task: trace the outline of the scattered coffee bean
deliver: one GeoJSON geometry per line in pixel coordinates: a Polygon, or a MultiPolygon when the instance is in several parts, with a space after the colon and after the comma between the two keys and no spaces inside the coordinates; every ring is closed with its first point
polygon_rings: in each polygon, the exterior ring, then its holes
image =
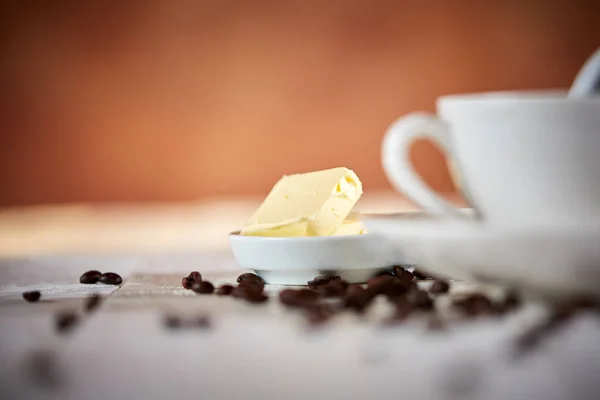
{"type": "Polygon", "coordinates": [[[186,318],[174,315],[166,315],[163,319],[164,326],[170,329],[193,328],[198,328],[205,329],[211,327],[211,319],[207,316],[202,316],[198,317],[186,318]]]}
{"type": "Polygon", "coordinates": [[[172,329],[176,329],[181,327],[182,323],[181,319],[177,316],[173,315],[166,315],[163,320],[165,327],[172,329]]]}
{"type": "Polygon", "coordinates": [[[264,280],[257,275],[252,273],[243,273],[245,274],[241,274],[237,279],[238,284],[239,283],[246,282],[258,284],[264,287],[265,283],[264,280]]]}
{"type": "Polygon", "coordinates": [[[66,312],[62,312],[57,315],[55,321],[55,327],[58,333],[62,334],[70,332],[77,324],[79,321],[77,314],[71,311],[66,312]]]}
{"type": "Polygon", "coordinates": [[[445,293],[449,291],[450,286],[448,282],[441,280],[435,280],[431,286],[429,290],[430,293],[438,294],[443,293],[445,293]]]}
{"type": "Polygon", "coordinates": [[[233,286],[228,284],[224,284],[219,287],[216,292],[217,295],[231,295],[232,291],[233,293],[234,288],[233,286]]]}
{"type": "Polygon", "coordinates": [[[315,326],[319,326],[327,322],[332,317],[333,313],[331,309],[324,305],[318,304],[313,304],[308,306],[304,310],[304,314],[306,319],[310,325],[315,326]]]}
{"type": "Polygon", "coordinates": [[[202,281],[200,282],[196,282],[192,285],[191,290],[199,294],[209,294],[213,293],[214,289],[214,286],[211,282],[207,281],[202,281]]]}
{"type": "Polygon", "coordinates": [[[349,284],[345,281],[340,279],[335,279],[323,285],[317,286],[318,291],[322,297],[341,297],[345,294],[349,284]]]}
{"type": "Polygon", "coordinates": [[[395,276],[402,281],[413,281],[415,277],[411,272],[407,270],[400,266],[394,266],[393,271],[395,276]]]}
{"type": "Polygon", "coordinates": [[[422,271],[415,268],[412,273],[417,280],[423,280],[432,279],[434,278],[427,274],[422,271]]]}
{"type": "Polygon", "coordinates": [[[99,294],[95,294],[90,296],[85,300],[84,307],[85,311],[89,312],[93,311],[99,307],[102,301],[102,296],[98,295],[99,294]]]}
{"type": "Polygon", "coordinates": [[[427,330],[432,331],[442,331],[446,329],[446,325],[442,319],[438,317],[434,317],[430,319],[429,320],[427,324],[427,330]]]}
{"type": "Polygon", "coordinates": [[[57,359],[56,354],[48,350],[36,350],[26,356],[25,365],[26,369],[25,373],[29,376],[32,382],[37,385],[49,388],[56,388],[61,382],[61,376],[57,359]]]}
{"type": "Polygon", "coordinates": [[[344,306],[356,312],[360,313],[364,312],[371,303],[378,293],[371,288],[364,289],[353,285],[348,291],[344,299],[344,306]]]}
{"type": "Polygon", "coordinates": [[[281,303],[287,306],[292,307],[305,307],[316,302],[319,297],[319,293],[310,289],[283,289],[279,294],[279,299],[281,303]]]}
{"type": "Polygon", "coordinates": [[[383,270],[379,272],[373,277],[386,276],[394,276],[392,272],[389,270],[383,270]]]}
{"type": "Polygon", "coordinates": [[[232,295],[233,297],[243,299],[249,302],[254,303],[259,303],[266,302],[269,298],[263,292],[263,286],[252,282],[243,281],[233,290],[232,295]]]}
{"type": "Polygon", "coordinates": [[[492,302],[488,297],[484,295],[479,293],[475,293],[470,295],[462,300],[458,300],[453,302],[453,306],[457,308],[464,314],[470,317],[474,317],[488,315],[497,315],[498,311],[492,302]]]}
{"type": "Polygon", "coordinates": [[[182,278],[182,287],[185,289],[191,289],[194,284],[194,283],[198,283],[202,282],[202,278],[201,274],[197,271],[193,271],[187,276],[182,278]]]}
{"type": "Polygon", "coordinates": [[[416,308],[422,310],[431,310],[434,308],[434,304],[427,292],[417,289],[409,292],[407,296],[408,301],[416,308]]]}
{"type": "Polygon", "coordinates": [[[99,282],[108,285],[119,285],[123,282],[121,276],[115,273],[111,272],[107,272],[102,274],[99,279],[99,282]]]}
{"type": "Polygon", "coordinates": [[[100,271],[95,270],[91,270],[86,272],[79,278],[80,283],[85,284],[94,284],[98,282],[102,274],[100,271]]]}
{"type": "Polygon", "coordinates": [[[24,299],[28,302],[36,302],[40,299],[41,295],[42,294],[38,291],[30,291],[26,292],[23,292],[22,295],[24,299]]]}
{"type": "Polygon", "coordinates": [[[324,285],[334,280],[337,280],[342,279],[338,276],[317,276],[312,280],[307,282],[307,286],[308,285],[310,289],[315,289],[320,286],[324,285]]]}

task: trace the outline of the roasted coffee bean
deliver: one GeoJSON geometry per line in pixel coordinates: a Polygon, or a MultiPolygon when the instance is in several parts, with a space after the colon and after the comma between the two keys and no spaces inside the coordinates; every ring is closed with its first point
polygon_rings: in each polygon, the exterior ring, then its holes
{"type": "Polygon", "coordinates": [[[430,310],[434,308],[434,304],[427,292],[417,289],[409,292],[407,296],[409,302],[416,308],[422,310],[430,310]]]}
{"type": "Polygon", "coordinates": [[[441,280],[435,280],[431,286],[430,287],[429,292],[437,294],[444,293],[448,292],[448,291],[450,287],[448,282],[441,280]]]}
{"type": "Polygon", "coordinates": [[[307,284],[311,289],[315,289],[319,286],[325,285],[326,284],[334,280],[337,280],[342,279],[338,276],[317,276],[312,280],[307,282],[307,284]]]}
{"type": "Polygon", "coordinates": [[[327,322],[332,317],[333,313],[331,309],[324,305],[318,304],[312,304],[304,308],[304,315],[309,324],[313,326],[318,326],[323,324],[327,322]]]}
{"type": "Polygon", "coordinates": [[[393,271],[395,276],[402,281],[413,281],[415,277],[412,273],[400,266],[394,266],[393,271]]]}
{"type": "Polygon", "coordinates": [[[83,284],[94,284],[98,282],[102,274],[102,273],[96,270],[90,270],[81,275],[79,281],[83,284]]]}
{"type": "Polygon", "coordinates": [[[182,287],[185,289],[191,289],[194,284],[194,283],[198,283],[202,282],[202,278],[201,274],[197,271],[193,271],[187,276],[182,278],[182,287]]]}
{"type": "Polygon", "coordinates": [[[415,268],[412,273],[417,280],[423,280],[432,279],[434,278],[427,274],[422,271],[415,268]]]}
{"type": "Polygon", "coordinates": [[[346,296],[352,296],[359,295],[365,291],[365,290],[361,284],[350,284],[348,288],[346,294],[346,296]]]}
{"type": "Polygon", "coordinates": [[[301,289],[297,290],[291,289],[283,289],[279,294],[279,299],[281,303],[287,306],[292,307],[304,307],[308,305],[316,302],[319,297],[319,293],[310,289],[301,289]]]}
{"type": "Polygon", "coordinates": [[[41,295],[42,294],[38,291],[30,291],[26,292],[23,292],[22,295],[24,299],[28,302],[36,302],[40,299],[41,295]]]}
{"type": "Polygon", "coordinates": [[[196,282],[192,285],[191,290],[199,294],[209,294],[213,293],[214,289],[214,286],[211,282],[207,281],[202,281],[200,282],[196,282]]]}
{"type": "Polygon", "coordinates": [[[238,283],[247,282],[258,283],[264,286],[265,283],[264,280],[257,275],[252,273],[245,273],[238,276],[237,281],[238,283]]]}
{"type": "Polygon", "coordinates": [[[102,301],[102,297],[97,294],[95,294],[90,296],[85,300],[84,307],[85,311],[89,312],[93,311],[99,307],[102,301]]]}
{"type": "Polygon", "coordinates": [[[247,291],[244,298],[247,302],[254,303],[263,303],[267,301],[268,301],[268,296],[263,293],[264,292],[247,291]]]}
{"type": "Polygon", "coordinates": [[[395,296],[402,295],[408,292],[413,285],[411,282],[400,281],[400,280],[393,276],[387,276],[383,275],[372,279],[367,282],[368,288],[375,293],[384,295],[392,297],[395,296]]]}
{"type": "Polygon", "coordinates": [[[54,388],[58,386],[62,383],[62,377],[57,360],[56,353],[41,348],[40,350],[36,350],[26,355],[25,365],[26,369],[25,373],[29,376],[32,382],[37,385],[50,388],[54,388]]]}
{"type": "Polygon", "coordinates": [[[263,287],[252,282],[242,282],[233,290],[232,295],[233,297],[240,298],[252,303],[259,303],[266,302],[269,298],[263,292],[263,287]]]}
{"type": "Polygon", "coordinates": [[[336,279],[329,282],[323,285],[317,286],[317,290],[322,297],[341,297],[345,294],[349,284],[345,281],[340,279],[336,279]]]}
{"type": "Polygon", "coordinates": [[[58,333],[67,333],[73,329],[79,321],[78,315],[73,312],[69,311],[67,312],[62,312],[57,315],[55,321],[55,327],[58,333]]]}
{"type": "Polygon", "coordinates": [[[170,329],[176,329],[181,327],[182,325],[182,321],[178,316],[172,315],[166,315],[163,320],[163,322],[164,326],[170,329]]]}
{"type": "Polygon", "coordinates": [[[196,282],[200,282],[203,280],[201,274],[197,271],[193,271],[187,276],[190,278],[194,281],[196,282]]]}
{"type": "Polygon", "coordinates": [[[461,300],[457,300],[452,304],[461,311],[467,316],[471,317],[475,317],[485,315],[494,315],[498,314],[498,310],[487,296],[479,293],[475,293],[461,300]]]}
{"type": "Polygon", "coordinates": [[[434,317],[430,319],[429,320],[427,324],[427,330],[432,331],[442,331],[446,329],[446,325],[443,320],[438,317],[434,317]]]}
{"type": "Polygon", "coordinates": [[[371,288],[364,289],[360,290],[355,287],[348,291],[344,299],[344,306],[357,312],[360,313],[364,312],[365,310],[371,303],[378,293],[371,288]]]}
{"type": "Polygon", "coordinates": [[[99,279],[99,282],[104,284],[111,285],[119,285],[123,282],[121,276],[115,273],[111,272],[107,272],[102,274],[99,279]]]}
{"type": "Polygon", "coordinates": [[[183,288],[187,290],[191,289],[192,285],[196,282],[188,276],[189,277],[183,277],[181,283],[183,288]]]}
{"type": "Polygon", "coordinates": [[[234,288],[233,286],[228,284],[224,284],[219,287],[216,292],[217,295],[231,295],[232,291],[233,293],[234,288]]]}

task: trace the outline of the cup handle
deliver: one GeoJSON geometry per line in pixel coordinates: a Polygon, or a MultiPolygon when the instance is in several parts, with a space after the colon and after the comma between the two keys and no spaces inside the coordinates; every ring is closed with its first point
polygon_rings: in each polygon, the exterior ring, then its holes
{"type": "Polygon", "coordinates": [[[427,185],[415,170],[410,159],[410,146],[416,138],[430,138],[441,146],[446,155],[451,155],[451,148],[449,136],[449,126],[434,115],[423,113],[413,113],[400,118],[389,127],[382,143],[382,161],[384,170],[388,179],[395,189],[403,193],[414,202],[435,216],[457,219],[463,219],[457,208],[438,194],[427,185]]]}

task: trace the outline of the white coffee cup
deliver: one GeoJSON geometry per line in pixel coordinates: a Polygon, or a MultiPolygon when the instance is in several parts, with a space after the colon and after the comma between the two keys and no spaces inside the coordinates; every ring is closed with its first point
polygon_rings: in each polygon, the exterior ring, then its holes
{"type": "Polygon", "coordinates": [[[485,223],[504,226],[543,226],[600,223],[600,97],[577,99],[566,99],[566,92],[499,92],[444,96],[437,100],[438,116],[421,113],[410,114],[399,119],[390,126],[382,143],[382,163],[388,178],[395,188],[431,213],[441,217],[462,218],[456,208],[429,187],[415,171],[409,157],[410,144],[417,138],[425,137],[437,142],[448,155],[462,192],[485,223]]]}

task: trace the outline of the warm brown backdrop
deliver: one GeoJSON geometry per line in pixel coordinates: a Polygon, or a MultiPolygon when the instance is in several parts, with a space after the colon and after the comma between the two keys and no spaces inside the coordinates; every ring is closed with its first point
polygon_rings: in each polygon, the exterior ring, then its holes
{"type": "MultiPolygon", "coordinates": [[[[600,1],[586,0],[521,0],[507,1],[389,0],[257,1],[235,0],[175,1],[28,1],[4,0],[0,12],[0,205],[82,201],[145,201],[190,200],[205,196],[264,193],[281,174],[345,165],[356,170],[368,190],[388,187],[379,163],[379,144],[386,127],[399,115],[418,109],[433,110],[435,96],[451,92],[568,86],[581,63],[600,43],[600,1]]],[[[414,159],[421,173],[439,190],[453,190],[442,156],[428,143],[415,147],[414,159]]]]}

